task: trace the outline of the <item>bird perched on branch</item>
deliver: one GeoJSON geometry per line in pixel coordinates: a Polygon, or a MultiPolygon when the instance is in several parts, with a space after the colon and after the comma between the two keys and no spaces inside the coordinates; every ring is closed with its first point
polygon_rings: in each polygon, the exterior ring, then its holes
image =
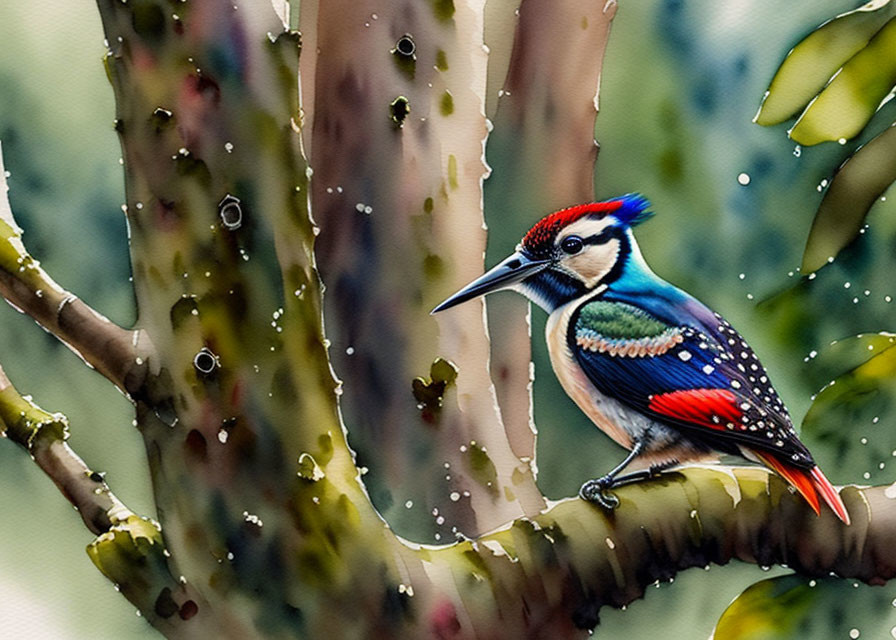
{"type": "Polygon", "coordinates": [[[514,253],[436,307],[434,313],[496,290],[515,289],[549,312],[546,335],[552,366],[564,389],[588,417],[613,440],[630,451],[623,461],[603,477],[587,481],[580,490],[581,497],[612,510],[619,502],[609,489],[655,475],[675,464],[733,454],[767,465],[790,483],[818,513],[820,496],[845,524],[850,518],[840,497],[797,436],[787,410],[752,349],[730,324],[695,298],[655,275],[645,263],[631,229],[651,216],[647,199],[632,193],[612,200],[572,207],[548,215],[531,228],[514,253]],[[648,468],[622,475],[625,468],[637,458],[648,468]]]}

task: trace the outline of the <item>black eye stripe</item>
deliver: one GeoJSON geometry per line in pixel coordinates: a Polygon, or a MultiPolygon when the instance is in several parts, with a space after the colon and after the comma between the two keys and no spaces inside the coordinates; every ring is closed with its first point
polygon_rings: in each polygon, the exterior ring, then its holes
{"type": "Polygon", "coordinates": [[[615,226],[611,226],[605,228],[599,233],[584,238],[576,235],[571,235],[564,238],[560,243],[560,248],[568,255],[574,255],[578,253],[587,245],[602,245],[619,236],[619,228],[615,226]],[[577,243],[578,247],[573,247],[572,242],[577,243]]]}
{"type": "Polygon", "coordinates": [[[583,238],[583,243],[587,245],[597,245],[604,244],[617,237],[617,227],[612,226],[604,229],[601,233],[592,235],[585,238],[583,238]]]}

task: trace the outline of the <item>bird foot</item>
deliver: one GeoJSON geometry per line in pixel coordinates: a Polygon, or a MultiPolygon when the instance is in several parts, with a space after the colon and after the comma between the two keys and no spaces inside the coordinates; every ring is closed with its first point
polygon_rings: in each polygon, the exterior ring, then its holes
{"type": "Polygon", "coordinates": [[[596,503],[607,510],[614,510],[619,504],[619,498],[608,491],[609,489],[657,477],[664,471],[678,464],[677,460],[673,459],[652,465],[646,469],[619,476],[609,474],[599,478],[586,481],[580,488],[579,495],[583,500],[596,503]]]}
{"type": "Polygon", "coordinates": [[[586,481],[581,487],[579,493],[580,498],[586,501],[596,503],[606,510],[611,511],[618,507],[619,503],[618,497],[608,491],[614,485],[614,478],[610,476],[603,476],[603,477],[586,481]]]}

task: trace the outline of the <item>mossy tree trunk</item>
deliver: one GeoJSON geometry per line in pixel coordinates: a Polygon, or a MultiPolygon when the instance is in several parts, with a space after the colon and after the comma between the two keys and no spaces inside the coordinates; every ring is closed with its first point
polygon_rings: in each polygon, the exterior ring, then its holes
{"type": "MultiPolygon", "coordinates": [[[[56,285],[26,251],[6,200],[0,201],[0,291],[130,396],[146,446],[158,511],[151,519],[132,514],[66,444],[66,420],[25,400],[0,370],[0,429],[32,454],[97,535],[89,556],[156,628],[169,637],[566,637],[595,626],[602,605],[621,606],[640,596],[646,586],[681,569],[734,558],[767,564],[778,561],[815,576],[831,571],[873,582],[888,580],[896,569],[896,551],[886,542],[896,512],[882,488],[843,492],[855,524],[844,530],[828,512],[818,519],[778,479],[761,470],[692,469],[620,490],[621,507],[611,515],[573,498],[548,507],[535,484],[525,308],[502,308],[501,338],[490,345],[483,305],[471,304],[434,319],[427,311],[444,296],[482,271],[486,240],[482,209],[489,78],[483,0],[303,2],[301,23],[314,47],[303,63],[305,105],[299,105],[299,38],[266,0],[97,0],[110,50],[105,61],[117,102],[117,126],[124,153],[128,222],[139,322],[132,331],[117,327],[56,285]],[[395,535],[392,527],[440,535],[441,546],[420,546],[395,535]],[[403,508],[406,501],[425,506],[425,522],[403,508]],[[800,540],[785,534],[789,526],[803,527],[800,540]]],[[[518,234],[521,217],[592,196],[597,83],[615,3],[522,1],[493,143],[518,150],[515,163],[496,167],[489,226],[518,234]],[[539,161],[547,164],[536,181],[522,181],[539,161]]]]}

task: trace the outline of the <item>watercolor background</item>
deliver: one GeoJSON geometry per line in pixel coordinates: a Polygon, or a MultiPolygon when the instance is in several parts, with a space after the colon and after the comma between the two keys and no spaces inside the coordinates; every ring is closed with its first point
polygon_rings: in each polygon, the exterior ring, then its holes
{"type": "MultiPolygon", "coordinates": [[[[856,146],[822,145],[796,154],[783,126],[765,129],[750,123],[766,86],[787,50],[819,23],[858,4],[834,0],[796,3],[777,0],[621,0],[605,61],[597,134],[601,144],[597,185],[599,198],[636,190],[652,198],[657,217],[637,232],[645,255],[656,271],[723,312],[756,348],[797,420],[803,416],[826,373],[803,361],[811,351],[822,351],[831,340],[866,331],[896,330],[896,317],[883,296],[896,294],[896,212],[892,198],[874,208],[869,232],[810,284],[788,274],[799,265],[806,234],[821,196],[817,186],[856,146]],[[737,182],[741,172],[750,176],[747,186],[737,182]]],[[[31,251],[57,280],[120,324],[133,321],[118,144],[112,126],[114,107],[101,62],[103,38],[96,10],[88,0],[7,0],[0,4],[0,130],[13,205],[31,251]]],[[[91,537],[49,480],[14,445],[0,441],[0,638],[158,638],[91,564],[83,550],[91,537]]],[[[121,395],[26,318],[4,304],[0,309],[0,355],[16,385],[49,409],[65,412],[71,420],[74,446],[91,465],[107,472],[116,492],[135,512],[152,513],[152,499],[140,436],[131,427],[130,405],[121,395]]],[[[684,573],[623,612],[604,610],[597,637],[705,639],[727,604],[752,582],[787,570],[734,565],[684,573]]],[[[613,462],[620,453],[566,400],[550,373],[540,336],[545,318],[535,313],[536,421],[540,430],[538,459],[540,485],[551,498],[572,494],[582,480],[613,462]]],[[[889,446],[867,455],[860,438],[883,443],[882,430],[896,431],[893,412],[874,425],[863,417],[835,427],[847,432],[848,452],[818,433],[804,438],[833,482],[893,482],[896,461],[888,469],[889,446]]],[[[896,625],[896,587],[846,587],[843,613],[869,638],[896,625]]],[[[872,122],[862,140],[894,121],[892,101],[872,122]]]]}

